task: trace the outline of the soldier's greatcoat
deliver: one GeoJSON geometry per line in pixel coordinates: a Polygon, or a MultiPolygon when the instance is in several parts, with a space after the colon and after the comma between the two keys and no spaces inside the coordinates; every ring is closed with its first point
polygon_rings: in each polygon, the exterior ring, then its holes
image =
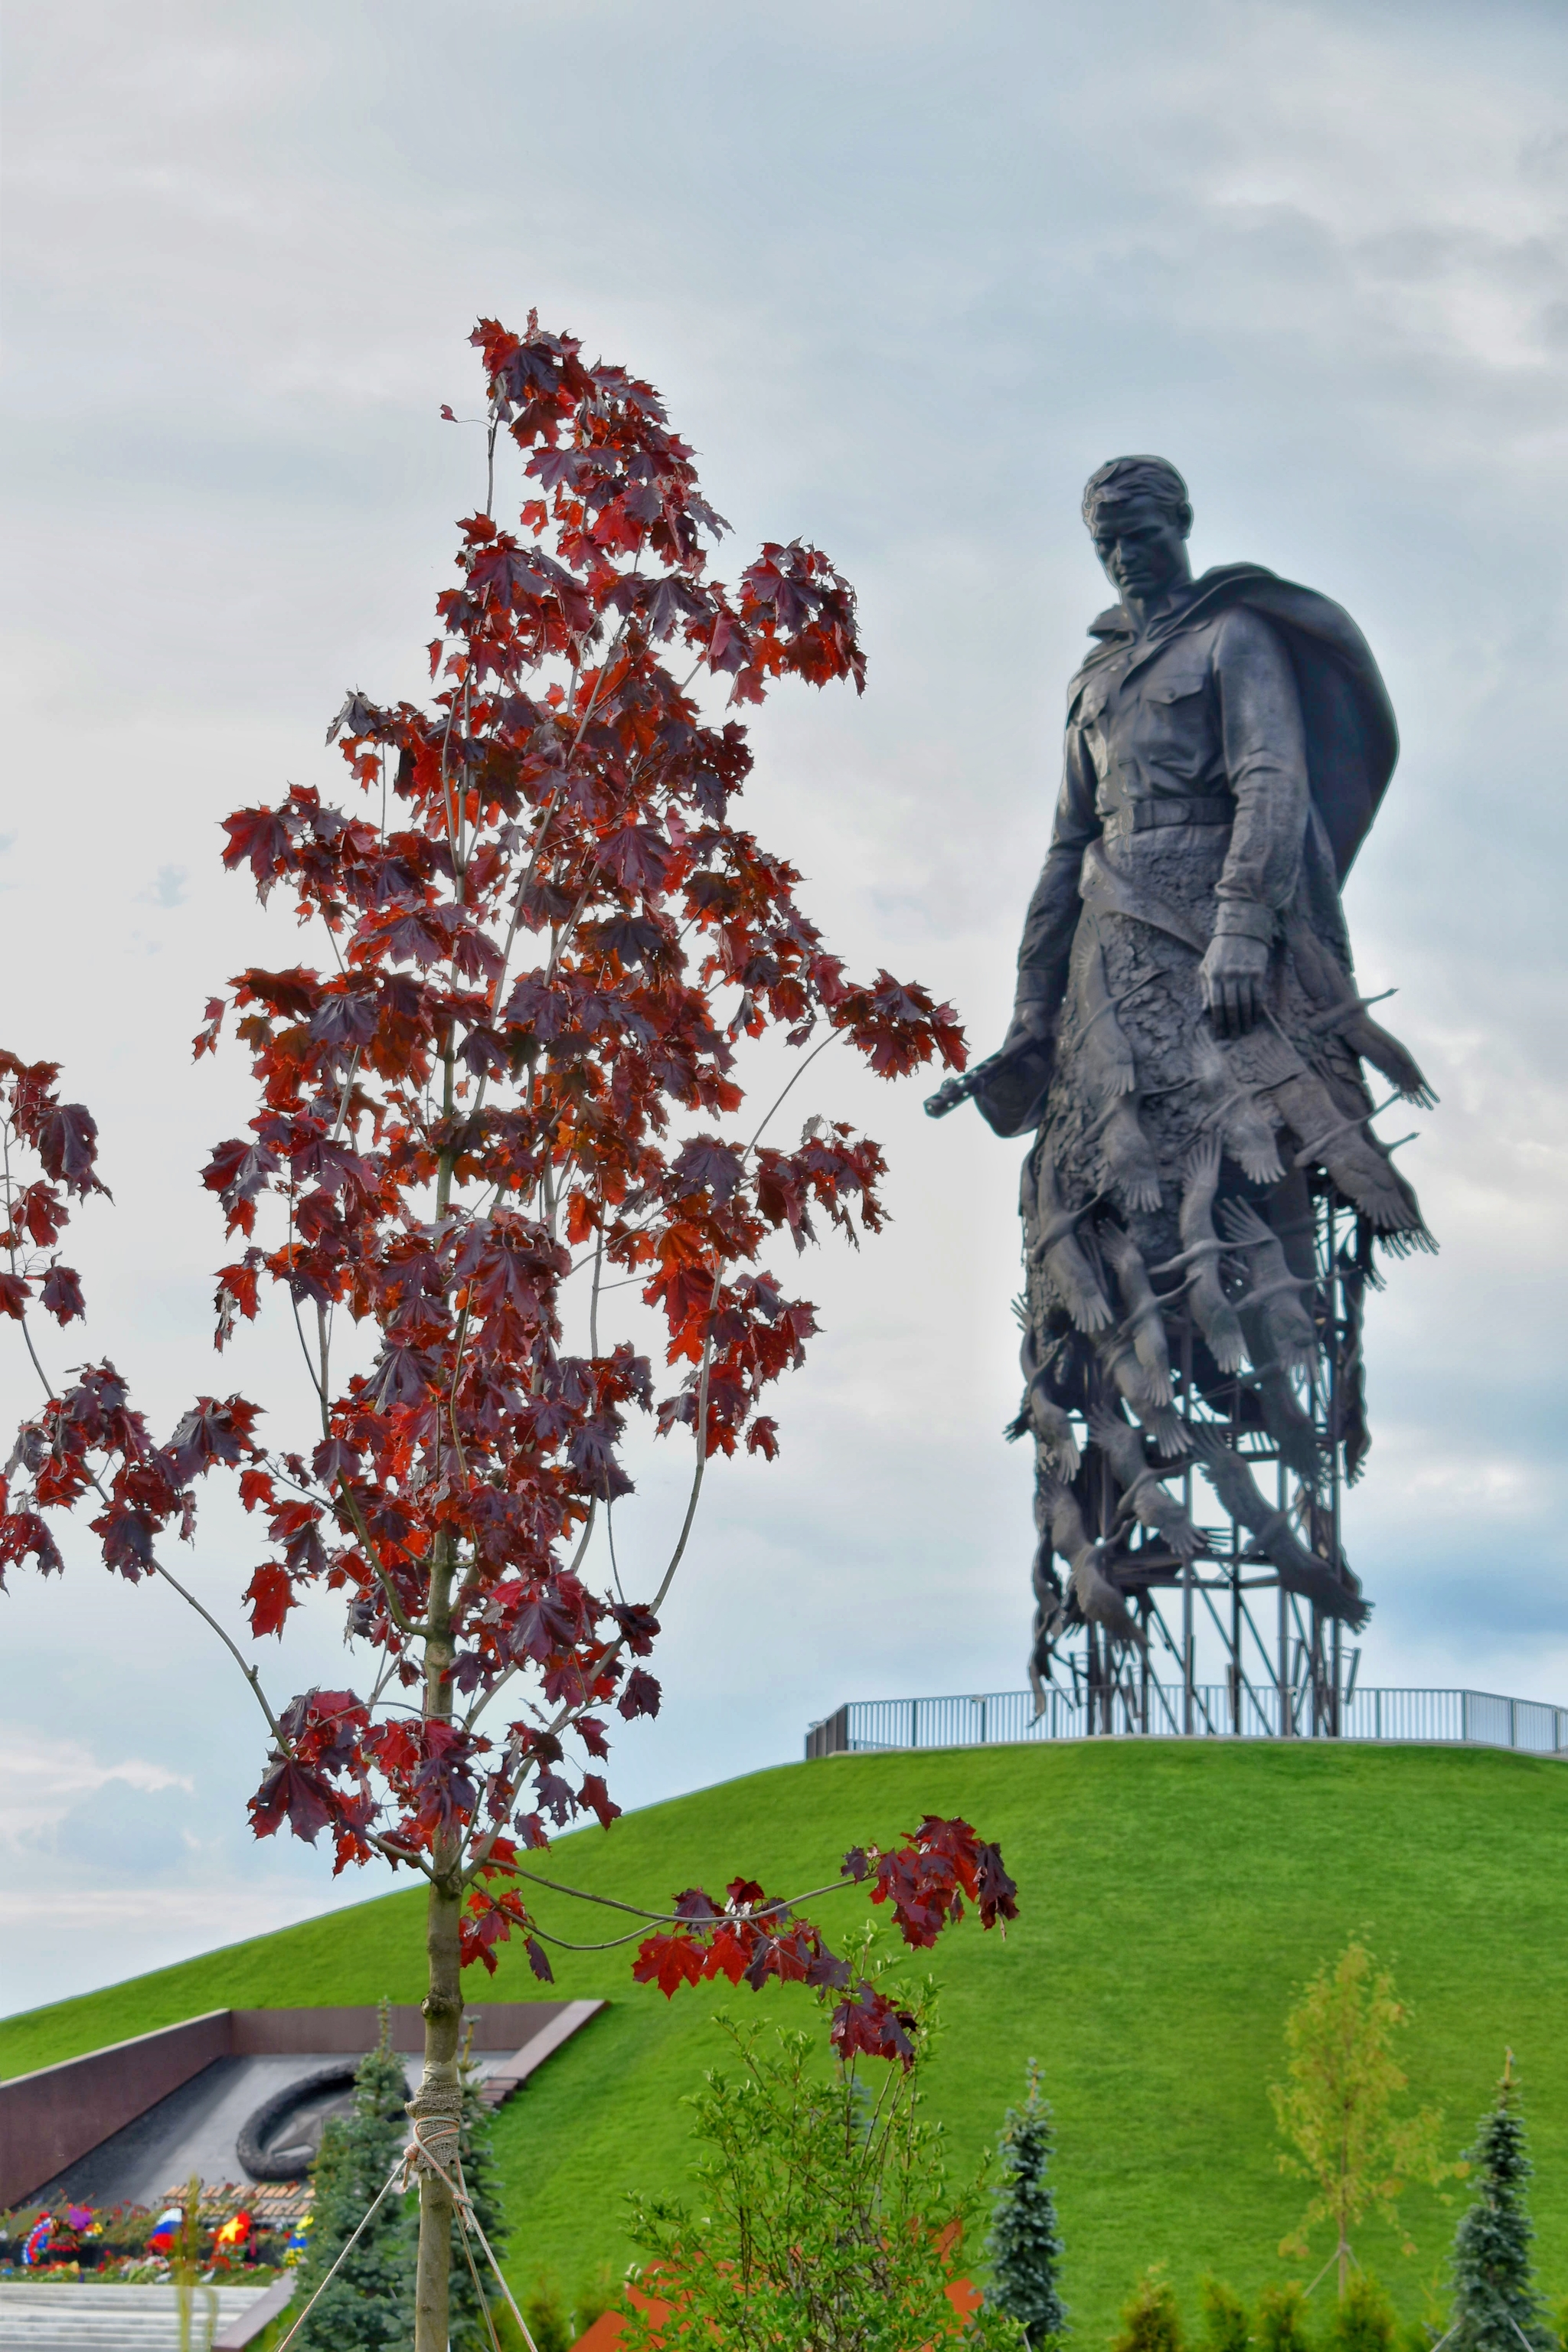
{"type": "MultiPolygon", "coordinates": [[[[1357,993],[1339,888],[1384,791],[1398,750],[1393,715],[1369,647],[1342,608],[1255,565],[1210,571],[1141,637],[1121,606],[1093,623],[1094,646],[1069,685],[1063,777],[1049,849],[1028,908],[1019,956],[1021,992],[1050,1015],[1050,1034],[1007,1049],[974,1089],[982,1111],[1001,1134],[1036,1133],[1021,1185],[1027,1267],[1024,1363],[1041,1452],[1043,1569],[1048,1573],[1047,1520],[1061,1456],[1051,1412],[1096,1412],[1109,1397],[1162,1452],[1177,1446],[1157,1371],[1146,1392],[1130,1353],[1143,1299],[1164,1318],[1170,1346],[1186,1283],[1206,1264],[1209,1304],[1187,1346],[1194,1387],[1247,1419],[1260,1414],[1313,1485],[1310,1436],[1272,1339],[1279,1310],[1245,1306],[1245,1278],[1222,1270],[1212,1236],[1254,1211],[1281,1242],[1294,1274],[1310,1277],[1311,1190],[1326,1191],[1358,1213],[1363,1266],[1374,1235],[1396,1251],[1427,1243],[1415,1198],[1371,1128],[1363,1056],[1417,1100],[1426,1086],[1405,1049],[1371,1018],[1357,993]],[[1218,1035],[1204,1006],[1199,966],[1215,933],[1247,937],[1268,949],[1262,1017],[1242,1036],[1218,1035]],[[1259,1379],[1237,1393],[1236,1361],[1251,1362],[1259,1379]],[[1231,1352],[1229,1299],[1245,1328],[1231,1352]]],[[[1341,1387],[1352,1473],[1364,1445],[1358,1364],[1347,1360],[1341,1387]]]]}

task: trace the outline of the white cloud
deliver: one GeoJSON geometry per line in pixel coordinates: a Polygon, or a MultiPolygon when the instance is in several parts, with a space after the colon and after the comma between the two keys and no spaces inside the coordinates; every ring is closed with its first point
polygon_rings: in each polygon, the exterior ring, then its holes
{"type": "Polygon", "coordinates": [[[82,1741],[42,1736],[23,1740],[0,1735],[0,1846],[35,1843],[81,1801],[115,1784],[149,1795],[175,1789],[193,1794],[195,1784],[191,1775],[145,1759],[131,1758],[104,1765],[82,1741]]]}

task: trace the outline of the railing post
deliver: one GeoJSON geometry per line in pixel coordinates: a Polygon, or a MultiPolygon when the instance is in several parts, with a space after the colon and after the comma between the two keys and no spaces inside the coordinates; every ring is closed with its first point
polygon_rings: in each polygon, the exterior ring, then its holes
{"type": "Polygon", "coordinates": [[[1284,1584],[1278,1587],[1278,1656],[1277,1683],[1279,1700],[1279,1737],[1287,1738],[1294,1735],[1295,1728],[1289,1654],[1289,1616],[1288,1594],[1284,1584]]]}

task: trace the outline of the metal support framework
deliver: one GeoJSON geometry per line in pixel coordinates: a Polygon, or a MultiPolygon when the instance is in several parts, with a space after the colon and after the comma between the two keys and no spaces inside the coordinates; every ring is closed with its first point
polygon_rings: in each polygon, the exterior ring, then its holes
{"type": "MultiPolygon", "coordinates": [[[[1339,1738],[1359,1658],[1341,1615],[1290,1587],[1246,1527],[1224,1509],[1190,1452],[1170,1470],[1203,1544],[1195,1558],[1184,1561],[1147,1529],[1117,1536],[1118,1493],[1106,1463],[1091,1484],[1085,1517],[1092,1532],[1113,1544],[1106,1561],[1144,1634],[1144,1644],[1112,1641],[1107,1629],[1087,1624],[1082,1653],[1065,1655],[1076,1694],[1083,1678],[1087,1727],[1103,1733],[1339,1738]],[[1198,1675],[1199,1643],[1220,1654],[1221,1672],[1198,1675]],[[1223,1714],[1215,1719],[1215,1685],[1223,1691],[1223,1714]]],[[[1212,1428],[1247,1465],[1305,1546],[1342,1575],[1342,1499],[1346,1480],[1344,1383],[1359,1380],[1361,1297],[1367,1269],[1353,1250],[1355,1217],[1326,1186],[1312,1198],[1310,1309],[1319,1341],[1309,1368],[1289,1382],[1300,1418],[1283,1437],[1261,1407],[1258,1371],[1214,1378],[1188,1311],[1168,1312],[1177,1408],[1186,1429],[1212,1428]]]]}

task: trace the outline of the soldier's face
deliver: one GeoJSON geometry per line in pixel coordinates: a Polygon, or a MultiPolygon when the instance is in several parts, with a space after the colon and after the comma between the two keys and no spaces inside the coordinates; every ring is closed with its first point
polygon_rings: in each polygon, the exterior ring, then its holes
{"type": "Polygon", "coordinates": [[[1185,537],[1176,515],[1147,497],[1136,497],[1116,504],[1102,502],[1097,509],[1092,535],[1096,551],[1109,578],[1123,596],[1145,599],[1189,574],[1185,537]]]}

